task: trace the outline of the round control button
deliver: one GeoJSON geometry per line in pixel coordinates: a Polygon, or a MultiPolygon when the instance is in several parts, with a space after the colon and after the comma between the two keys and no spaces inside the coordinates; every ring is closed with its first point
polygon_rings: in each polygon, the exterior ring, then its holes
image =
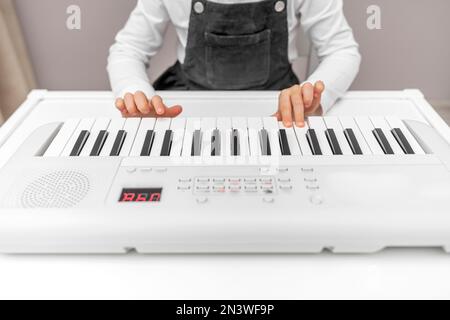
{"type": "Polygon", "coordinates": [[[201,2],[196,2],[194,5],[194,10],[197,14],[201,14],[203,13],[205,8],[204,9],[204,4],[201,2]]]}
{"type": "Polygon", "coordinates": [[[208,202],[208,198],[204,197],[200,197],[196,199],[197,203],[200,204],[206,204],[208,202]]]}
{"type": "Polygon", "coordinates": [[[319,195],[314,195],[310,197],[310,202],[315,205],[320,205],[324,202],[323,198],[319,195]]]}
{"type": "Polygon", "coordinates": [[[285,2],[283,1],[277,1],[275,5],[275,10],[276,12],[280,12],[284,11],[285,7],[285,2]]]}
{"type": "Polygon", "coordinates": [[[271,197],[264,197],[263,200],[263,202],[268,203],[274,203],[275,199],[271,197]]]}

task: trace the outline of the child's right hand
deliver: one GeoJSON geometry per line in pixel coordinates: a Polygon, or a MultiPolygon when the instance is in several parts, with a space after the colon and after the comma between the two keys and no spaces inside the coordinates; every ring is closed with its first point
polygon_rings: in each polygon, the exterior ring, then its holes
{"type": "Polygon", "coordinates": [[[164,103],[161,97],[156,95],[149,100],[143,92],[139,91],[134,94],[129,93],[125,94],[124,98],[118,98],[115,103],[117,108],[121,113],[123,117],[166,117],[171,118],[176,117],[182,112],[182,108],[179,104],[171,107],[167,107],[164,103]]]}

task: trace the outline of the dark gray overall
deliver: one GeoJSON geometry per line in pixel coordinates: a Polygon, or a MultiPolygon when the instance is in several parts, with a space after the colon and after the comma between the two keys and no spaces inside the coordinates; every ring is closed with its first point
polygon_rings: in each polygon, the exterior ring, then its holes
{"type": "Polygon", "coordinates": [[[183,64],[177,63],[166,71],[154,84],[155,90],[279,90],[287,88],[300,82],[293,72],[288,57],[288,29],[286,0],[264,0],[260,2],[253,3],[221,4],[204,0],[193,0],[190,21],[185,60],[183,64]]]}

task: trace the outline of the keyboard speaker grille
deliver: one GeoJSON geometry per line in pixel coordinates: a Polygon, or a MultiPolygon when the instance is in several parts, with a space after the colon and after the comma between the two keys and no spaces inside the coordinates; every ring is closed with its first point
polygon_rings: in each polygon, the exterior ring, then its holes
{"type": "Polygon", "coordinates": [[[69,208],[77,206],[86,196],[90,189],[90,183],[88,177],[81,172],[73,171],[56,171],[44,175],[36,179],[26,186],[21,197],[21,206],[24,208],[69,208]]]}

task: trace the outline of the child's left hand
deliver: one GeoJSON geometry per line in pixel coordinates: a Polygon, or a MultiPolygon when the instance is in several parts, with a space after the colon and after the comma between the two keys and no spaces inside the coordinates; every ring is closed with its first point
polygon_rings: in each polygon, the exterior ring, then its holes
{"type": "Polygon", "coordinates": [[[323,81],[317,81],[314,86],[310,83],[305,83],[302,85],[295,85],[292,87],[284,90],[280,92],[278,110],[274,116],[278,118],[278,121],[282,121],[286,127],[291,127],[295,121],[297,127],[303,127],[305,122],[305,116],[318,115],[322,115],[321,98],[325,88],[323,81]]]}

